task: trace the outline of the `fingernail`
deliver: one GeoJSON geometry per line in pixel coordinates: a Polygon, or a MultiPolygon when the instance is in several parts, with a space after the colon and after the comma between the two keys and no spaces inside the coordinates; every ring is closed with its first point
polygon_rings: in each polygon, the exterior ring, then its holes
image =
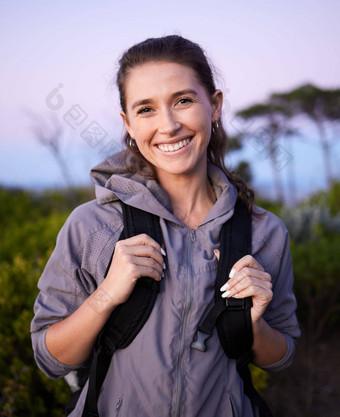
{"type": "Polygon", "coordinates": [[[235,275],[236,271],[236,269],[234,268],[232,268],[229,275],[229,278],[231,278],[235,275]]]}
{"type": "Polygon", "coordinates": [[[238,298],[239,294],[236,294],[231,297],[233,298],[238,298]]]}
{"type": "Polygon", "coordinates": [[[217,258],[218,252],[218,250],[216,249],[214,249],[214,253],[217,258]]]}
{"type": "Polygon", "coordinates": [[[227,291],[222,294],[222,298],[225,298],[229,296],[230,295],[230,291],[227,291]]]}
{"type": "Polygon", "coordinates": [[[222,292],[227,290],[229,287],[228,283],[226,283],[220,288],[220,292],[221,290],[222,292]]]}
{"type": "Polygon", "coordinates": [[[164,249],[162,248],[161,247],[161,252],[163,256],[166,256],[166,253],[164,249]]]}
{"type": "Polygon", "coordinates": [[[164,270],[161,275],[161,279],[165,277],[165,275],[164,270]]]}
{"type": "Polygon", "coordinates": [[[163,264],[163,269],[166,269],[166,265],[164,261],[163,264]]]}

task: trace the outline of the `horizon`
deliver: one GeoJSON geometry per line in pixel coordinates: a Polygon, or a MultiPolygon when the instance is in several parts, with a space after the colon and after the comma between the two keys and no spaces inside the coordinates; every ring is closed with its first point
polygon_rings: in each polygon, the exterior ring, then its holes
{"type": "MultiPolygon", "coordinates": [[[[86,113],[89,122],[96,122],[107,134],[105,141],[107,147],[119,146],[122,131],[117,91],[112,89],[112,80],[118,58],[127,47],[148,37],[176,33],[199,43],[217,68],[217,85],[224,93],[224,120],[228,129],[231,125],[236,111],[264,100],[273,92],[288,91],[302,84],[310,82],[322,88],[335,88],[340,86],[340,55],[338,50],[340,3],[333,1],[294,3],[290,0],[282,4],[256,0],[252,4],[216,1],[208,7],[204,1],[182,3],[176,0],[169,4],[160,4],[147,0],[141,5],[134,0],[116,4],[105,0],[97,7],[93,1],[47,3],[40,0],[29,4],[21,0],[12,2],[4,1],[1,6],[0,81],[2,94],[0,100],[0,184],[27,188],[60,186],[63,182],[51,156],[36,141],[32,128],[33,119],[38,116],[45,119],[53,115],[62,123],[64,148],[76,183],[87,183],[89,169],[100,161],[102,155],[97,147],[88,144],[81,136],[82,129],[76,129],[65,122],[65,114],[76,104],[86,113]],[[63,107],[58,110],[48,106],[48,96],[58,90],[63,99],[63,107]]],[[[306,195],[315,189],[323,189],[326,184],[323,175],[322,155],[313,137],[309,137],[310,146],[298,140],[294,141],[294,160],[299,194],[306,195]]],[[[243,150],[230,156],[227,162],[233,165],[245,157],[251,164],[255,186],[267,190],[272,195],[274,191],[269,161],[248,143],[243,150]]],[[[340,179],[340,148],[337,140],[332,151],[333,172],[340,179]]],[[[288,168],[283,168],[282,173],[285,189],[289,187],[288,168]]],[[[279,142],[285,148],[285,142],[279,142]]]]}

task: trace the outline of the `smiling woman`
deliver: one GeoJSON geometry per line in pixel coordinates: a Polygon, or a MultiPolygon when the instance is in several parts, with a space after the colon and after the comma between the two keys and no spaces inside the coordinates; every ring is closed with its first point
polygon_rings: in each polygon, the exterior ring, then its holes
{"type": "Polygon", "coordinates": [[[159,183],[167,188],[173,184],[178,197],[180,184],[189,183],[193,189],[196,182],[198,191],[204,187],[209,188],[209,183],[207,175],[207,150],[211,136],[212,126],[220,117],[222,105],[222,93],[217,89],[211,97],[200,83],[194,71],[188,67],[177,63],[157,62],[146,63],[135,68],[130,74],[125,83],[126,110],[121,112],[129,136],[135,140],[138,149],[146,161],[153,166],[159,183]]]}
{"type": "Polygon", "coordinates": [[[56,247],[39,282],[40,292],[35,304],[35,314],[31,328],[36,360],[41,369],[50,377],[57,378],[77,369],[87,368],[93,355],[90,382],[79,390],[79,398],[70,416],[209,417],[259,416],[268,417],[270,413],[253,391],[244,367],[249,361],[268,370],[279,370],[291,364],[299,331],[295,314],[296,302],[292,291],[293,277],[288,234],[280,220],[270,213],[255,206],[253,193],[242,180],[226,169],[224,162],[228,139],[222,123],[222,93],[215,85],[211,69],[202,49],[196,44],[179,36],[148,39],[130,48],[121,58],[117,79],[121,103],[121,114],[126,131],[124,138],[125,150],[109,157],[91,171],[97,199],[79,207],[73,212],[60,233],[56,247]],[[109,329],[115,334],[122,325],[120,312],[130,306],[129,314],[137,310],[133,296],[146,282],[160,289],[153,308],[144,326],[137,319],[138,334],[128,346],[108,358],[97,342],[106,323],[116,323],[109,329]],[[247,307],[245,324],[223,321],[224,330],[215,331],[215,325],[234,302],[247,307]],[[105,356],[107,374],[102,384],[93,378],[92,368],[98,366],[102,375],[104,365],[98,358],[98,352],[105,356]],[[235,355],[225,356],[223,341],[229,333],[236,337],[230,342],[237,347],[235,355]],[[149,220],[148,233],[137,232],[126,238],[131,223],[141,231],[149,220]],[[202,318],[210,327],[209,335],[201,329],[202,318]],[[228,240],[223,232],[227,224],[231,231],[228,240]],[[209,337],[205,350],[201,332],[209,337]],[[227,268],[223,266],[229,256],[233,259],[227,268]],[[161,239],[151,238],[155,230],[161,239]]]}

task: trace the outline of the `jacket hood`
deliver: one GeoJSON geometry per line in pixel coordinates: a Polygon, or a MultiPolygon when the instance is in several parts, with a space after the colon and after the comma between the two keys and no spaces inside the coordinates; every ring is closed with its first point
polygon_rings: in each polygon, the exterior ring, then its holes
{"type": "MultiPolygon", "coordinates": [[[[124,150],[108,157],[92,169],[90,175],[95,188],[97,202],[101,205],[120,200],[126,204],[133,206],[157,215],[173,222],[183,224],[172,212],[172,208],[170,198],[164,189],[158,184],[156,180],[150,178],[146,175],[134,174],[128,171],[126,162],[129,157],[128,151],[124,150]]],[[[217,199],[215,204],[205,220],[205,222],[214,217],[221,215],[234,208],[237,196],[237,192],[235,188],[229,181],[226,176],[220,169],[210,163],[208,166],[208,174],[213,186],[217,199]]]]}

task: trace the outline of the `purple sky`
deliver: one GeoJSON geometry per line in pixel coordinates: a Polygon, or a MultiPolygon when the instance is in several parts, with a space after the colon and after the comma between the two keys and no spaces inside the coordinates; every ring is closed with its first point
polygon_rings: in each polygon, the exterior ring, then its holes
{"type": "MultiPolygon", "coordinates": [[[[115,72],[117,59],[127,47],[148,37],[177,33],[196,41],[203,47],[223,76],[216,82],[225,94],[225,120],[228,127],[235,111],[265,99],[271,92],[288,90],[308,81],[323,87],[340,87],[340,1],[278,1],[190,1],[176,0],[165,2],[128,0],[124,1],[63,1],[53,2],[39,1],[1,0],[0,7],[0,184],[36,187],[62,185],[62,179],[53,159],[43,147],[37,143],[32,132],[30,112],[47,118],[52,114],[59,119],[64,132],[63,144],[76,183],[87,183],[89,168],[103,158],[102,147],[91,145],[81,135],[84,126],[73,128],[65,121],[65,114],[76,104],[87,117],[87,122],[97,122],[108,134],[103,144],[109,146],[120,139],[122,129],[117,94],[108,85],[115,72]],[[47,95],[59,85],[64,105],[54,111],[46,103],[47,95]]],[[[305,143],[296,143],[294,157],[299,191],[304,194],[324,185],[322,160],[317,145],[309,146],[305,143]]],[[[249,145],[241,155],[231,156],[231,164],[242,156],[251,160],[257,186],[270,192],[272,184],[268,161],[249,145]]],[[[340,176],[340,148],[338,143],[334,148],[332,164],[336,175],[340,176]]],[[[287,170],[282,169],[282,177],[287,178],[287,170]]]]}

